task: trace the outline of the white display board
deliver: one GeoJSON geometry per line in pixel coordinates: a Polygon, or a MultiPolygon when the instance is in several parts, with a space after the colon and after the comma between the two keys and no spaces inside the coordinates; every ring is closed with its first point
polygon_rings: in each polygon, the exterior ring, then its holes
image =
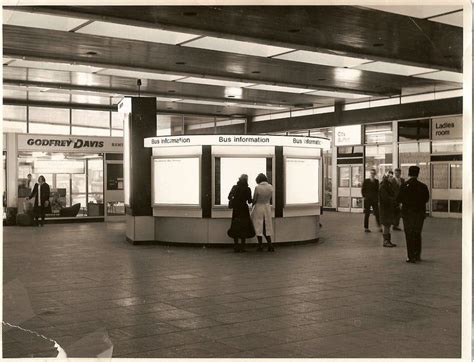
{"type": "Polygon", "coordinates": [[[220,200],[217,200],[219,205],[228,205],[228,195],[233,186],[237,183],[239,177],[243,174],[247,174],[249,178],[248,180],[249,186],[252,192],[252,198],[256,184],[255,180],[258,174],[262,173],[266,174],[266,158],[252,158],[222,157],[220,160],[220,200]]]}
{"type": "Polygon", "coordinates": [[[337,146],[360,145],[362,140],[362,132],[361,125],[352,125],[350,126],[345,126],[335,127],[335,145],[337,146]]]}
{"type": "Polygon", "coordinates": [[[319,202],[319,186],[320,159],[300,158],[287,157],[285,160],[285,200],[287,205],[296,204],[314,204],[319,202]]]}
{"type": "Polygon", "coordinates": [[[187,158],[153,158],[153,200],[156,205],[200,205],[200,161],[199,157],[189,157],[187,158]]]}

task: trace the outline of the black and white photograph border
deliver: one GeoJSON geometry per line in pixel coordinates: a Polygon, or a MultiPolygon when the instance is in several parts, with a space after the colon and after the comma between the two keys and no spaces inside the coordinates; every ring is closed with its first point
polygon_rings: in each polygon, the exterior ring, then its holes
{"type": "MultiPolygon", "coordinates": [[[[138,1],[39,1],[5,0],[3,5],[2,140],[3,157],[2,294],[2,357],[6,359],[70,358],[177,359],[248,359],[277,358],[333,360],[474,360],[474,324],[472,308],[473,160],[472,2],[468,0],[390,1],[138,1]],[[316,24],[310,27],[318,36],[311,40],[306,29],[313,15],[326,31],[339,14],[326,12],[326,19],[311,11],[297,23],[287,13],[248,11],[243,6],[349,6],[354,26],[382,34],[365,52],[354,36],[352,45],[322,34],[316,24]],[[421,234],[408,210],[414,196],[403,184],[417,185],[415,164],[420,172],[418,180],[428,185],[429,197],[421,234]],[[413,55],[396,47],[384,55],[378,52],[393,35],[396,19],[421,35],[397,39],[418,42],[413,55]],[[146,15],[132,9],[125,15],[106,10],[107,6],[168,6],[169,22],[152,8],[146,15]],[[459,8],[462,12],[462,65],[437,46],[458,47],[460,39],[445,43],[459,28],[459,8]],[[390,196],[401,208],[388,211],[381,201],[387,191],[409,196],[390,196]],[[370,203],[370,170],[379,181],[376,203],[370,203]],[[462,167],[462,185],[451,190],[452,178],[457,168],[462,167]],[[355,13],[369,11],[380,22],[366,23],[369,18],[355,13]],[[398,190],[395,186],[398,167],[405,181],[398,190]],[[417,236],[422,238],[422,255],[415,253],[417,236]],[[222,11],[223,7],[240,6],[238,12],[222,11]],[[198,25],[192,21],[199,16],[210,21],[198,25]],[[434,186],[437,181],[449,188],[440,192],[434,186]],[[270,15],[287,22],[267,22],[270,15]],[[387,57],[403,51],[405,59],[387,57]],[[59,27],[48,20],[63,17],[59,27]],[[169,9],[187,6],[182,14],[169,9]],[[47,187],[47,204],[40,200],[47,187]],[[441,12],[432,9],[437,6],[450,9],[441,12]],[[458,136],[446,137],[445,129],[458,136]],[[45,183],[36,181],[44,173],[45,183]]],[[[342,17],[332,32],[348,35],[342,17]]]]}

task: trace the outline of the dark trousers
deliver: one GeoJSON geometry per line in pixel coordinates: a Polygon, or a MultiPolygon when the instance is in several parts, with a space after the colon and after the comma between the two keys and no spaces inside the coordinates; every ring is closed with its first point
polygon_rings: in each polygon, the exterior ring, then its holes
{"type": "Polygon", "coordinates": [[[364,198],[364,228],[367,229],[369,228],[369,219],[370,213],[372,208],[374,215],[375,216],[377,225],[380,226],[379,216],[378,199],[364,198]]]}
{"type": "Polygon", "coordinates": [[[401,215],[401,207],[397,205],[395,208],[394,215],[394,222],[393,226],[395,227],[399,227],[400,223],[401,215]]]}
{"type": "Polygon", "coordinates": [[[425,212],[412,212],[408,211],[403,214],[404,231],[406,237],[407,253],[408,259],[413,260],[418,260],[421,258],[422,240],[421,234],[425,217],[425,212]]]}
{"type": "Polygon", "coordinates": [[[36,206],[34,209],[34,218],[36,222],[37,223],[44,224],[46,209],[44,206],[36,206]],[[41,223],[40,221],[41,218],[41,223]]]}

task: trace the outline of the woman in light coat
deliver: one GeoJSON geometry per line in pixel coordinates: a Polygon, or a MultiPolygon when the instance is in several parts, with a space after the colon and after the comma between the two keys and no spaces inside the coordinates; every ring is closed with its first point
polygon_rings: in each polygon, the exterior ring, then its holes
{"type": "Polygon", "coordinates": [[[253,203],[254,207],[252,211],[252,219],[257,237],[258,243],[258,251],[262,251],[262,237],[265,236],[268,244],[268,251],[274,252],[274,250],[271,239],[271,235],[273,234],[273,227],[271,209],[271,201],[273,193],[273,186],[269,184],[266,176],[261,172],[256,179],[257,185],[254,192],[253,203]]]}

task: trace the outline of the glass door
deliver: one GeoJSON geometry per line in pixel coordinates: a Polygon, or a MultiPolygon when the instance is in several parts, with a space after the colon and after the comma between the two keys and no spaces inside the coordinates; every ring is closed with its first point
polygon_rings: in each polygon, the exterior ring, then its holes
{"type": "Polygon", "coordinates": [[[458,218],[462,217],[462,161],[450,161],[448,162],[433,162],[431,166],[432,176],[431,210],[432,216],[441,217],[449,217],[458,218]]]}
{"type": "Polygon", "coordinates": [[[363,212],[363,202],[361,192],[361,187],[363,179],[363,165],[338,165],[338,187],[337,210],[345,212],[363,212]]]}

